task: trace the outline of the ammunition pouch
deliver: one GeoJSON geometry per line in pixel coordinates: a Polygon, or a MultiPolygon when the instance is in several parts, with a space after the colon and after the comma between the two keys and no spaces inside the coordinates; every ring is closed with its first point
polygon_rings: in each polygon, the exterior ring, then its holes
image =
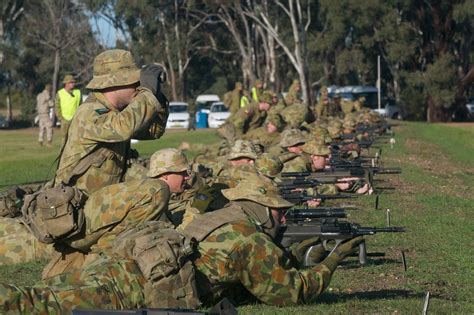
{"type": "Polygon", "coordinates": [[[25,197],[23,206],[21,210],[23,215],[23,222],[37,239],[44,243],[52,243],[58,240],[70,237],[79,233],[84,223],[84,217],[83,206],[86,200],[86,196],[81,191],[75,187],[68,186],[61,184],[52,188],[46,188],[25,197]]]}
{"type": "Polygon", "coordinates": [[[171,225],[164,222],[148,222],[141,226],[121,234],[114,242],[114,251],[121,256],[129,257],[135,260],[147,282],[145,286],[145,297],[147,306],[158,308],[195,308],[200,305],[195,284],[195,268],[190,258],[194,251],[194,239],[188,238],[175,230],[171,225]]]}

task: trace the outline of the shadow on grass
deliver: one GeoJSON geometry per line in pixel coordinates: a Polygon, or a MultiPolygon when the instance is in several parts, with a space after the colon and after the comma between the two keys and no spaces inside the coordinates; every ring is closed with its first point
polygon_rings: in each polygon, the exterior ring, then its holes
{"type": "Polygon", "coordinates": [[[389,290],[367,291],[362,292],[342,293],[331,293],[327,292],[322,295],[319,300],[319,303],[331,304],[335,303],[339,303],[347,301],[356,299],[361,300],[374,300],[385,299],[408,298],[413,298],[422,299],[426,296],[423,292],[417,293],[412,291],[395,289],[396,290],[389,290]]]}
{"type": "Polygon", "coordinates": [[[367,264],[363,265],[361,265],[357,259],[343,262],[340,266],[344,269],[355,269],[368,266],[390,265],[399,265],[403,268],[401,260],[388,258],[377,258],[379,259],[368,257],[367,262],[367,264]]]}

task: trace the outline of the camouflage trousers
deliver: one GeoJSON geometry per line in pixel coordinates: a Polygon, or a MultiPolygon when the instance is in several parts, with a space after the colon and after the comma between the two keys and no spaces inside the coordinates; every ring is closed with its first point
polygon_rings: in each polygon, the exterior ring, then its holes
{"type": "Polygon", "coordinates": [[[38,141],[43,143],[44,139],[44,135],[46,132],[46,138],[48,142],[52,142],[53,130],[53,123],[49,117],[48,116],[44,117],[40,116],[39,119],[39,132],[38,141]]]}
{"type": "Polygon", "coordinates": [[[38,241],[18,219],[0,217],[0,265],[8,265],[27,262],[37,260],[42,260],[49,259],[54,251],[51,245],[45,244],[38,241]]]}
{"type": "Polygon", "coordinates": [[[134,260],[121,259],[119,260],[103,256],[82,270],[66,273],[50,278],[32,287],[21,287],[0,283],[0,314],[69,314],[74,309],[133,309],[143,307],[145,299],[143,288],[146,282],[134,260]]]}

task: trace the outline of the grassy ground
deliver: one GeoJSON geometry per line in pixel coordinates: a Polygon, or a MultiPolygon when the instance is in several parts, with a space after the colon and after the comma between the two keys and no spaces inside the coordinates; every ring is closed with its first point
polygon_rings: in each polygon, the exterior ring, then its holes
{"type": "MultiPolygon", "coordinates": [[[[266,314],[325,313],[338,314],[357,313],[398,313],[409,314],[421,312],[427,291],[431,294],[429,310],[433,313],[474,313],[474,274],[472,266],[474,239],[473,219],[474,197],[472,193],[474,177],[474,126],[452,126],[415,123],[404,123],[396,129],[396,144],[394,148],[384,147],[382,156],[386,166],[401,166],[404,174],[384,177],[398,190],[381,196],[379,210],[374,209],[374,196],[361,197],[357,202],[364,209],[352,212],[351,219],[366,226],[386,226],[386,208],[390,208],[392,225],[405,226],[408,232],[401,234],[381,234],[368,238],[368,251],[384,251],[386,256],[382,258],[373,258],[367,266],[359,267],[355,259],[350,259],[336,271],[331,284],[317,304],[298,307],[279,308],[262,305],[251,305],[239,308],[241,314],[266,314]],[[401,249],[405,252],[408,269],[404,271],[401,261],[401,249]]],[[[55,140],[55,147],[51,149],[37,147],[35,130],[19,131],[0,131],[0,139],[3,153],[0,157],[0,186],[43,179],[59,148],[59,139],[55,140]]],[[[183,140],[195,143],[210,143],[218,140],[212,131],[199,131],[190,133],[172,132],[156,143],[142,142],[135,147],[145,156],[164,146],[177,146],[183,140]]],[[[41,263],[0,268],[0,281],[9,281],[21,274],[21,284],[33,284],[38,280],[41,263]]]]}

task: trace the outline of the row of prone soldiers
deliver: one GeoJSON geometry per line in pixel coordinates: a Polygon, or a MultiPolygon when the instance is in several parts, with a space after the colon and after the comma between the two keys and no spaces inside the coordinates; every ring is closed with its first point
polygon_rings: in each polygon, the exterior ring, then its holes
{"type": "Polygon", "coordinates": [[[303,120],[298,126],[284,120],[278,113],[264,118],[258,127],[271,136],[268,141],[259,133],[249,139],[252,129],[236,132],[221,143],[204,147],[193,145],[198,154],[191,162],[179,149],[160,149],[147,160],[129,154],[129,142],[132,137],[159,138],[164,131],[166,104],[157,84],[159,72],[155,65],[139,69],[128,51],[110,50],[97,56],[94,62],[94,77],[88,86],[93,92],[73,118],[54,179],[43,187],[16,187],[0,198],[0,261],[3,265],[42,259],[49,260],[42,273],[42,281],[31,288],[0,283],[0,312],[5,313],[67,313],[75,309],[131,309],[149,307],[194,308],[211,305],[226,297],[237,303],[263,303],[282,306],[314,302],[328,286],[333,272],[342,261],[359,250],[365,239],[355,234],[347,236],[329,251],[322,247],[322,234],[315,233],[297,241],[284,242],[288,211],[295,206],[317,207],[329,196],[337,196],[340,192],[369,193],[373,187],[364,174],[345,172],[342,176],[331,174],[332,180],[310,181],[301,186],[294,179],[288,187],[285,173],[307,176],[340,170],[342,166],[360,166],[362,152],[377,134],[382,134],[387,127],[378,115],[363,111],[341,121],[337,119],[303,120]],[[124,103],[126,88],[131,87],[130,100],[124,103]],[[121,92],[117,102],[109,93],[121,92]]]}

